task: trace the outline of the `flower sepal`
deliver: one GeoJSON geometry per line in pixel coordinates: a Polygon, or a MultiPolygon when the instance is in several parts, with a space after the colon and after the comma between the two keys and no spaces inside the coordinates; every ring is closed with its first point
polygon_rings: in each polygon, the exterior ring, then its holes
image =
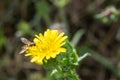
{"type": "Polygon", "coordinates": [[[43,59],[43,66],[48,70],[50,70],[51,74],[51,79],[49,80],[59,80],[59,78],[65,80],[63,79],[69,80],[70,79],[75,80],[79,80],[77,74],[76,76],[76,72],[75,69],[77,65],[78,67],[78,55],[77,55],[75,50],[72,46],[69,41],[66,41],[65,45],[63,47],[67,49],[67,51],[65,52],[63,52],[57,55],[56,58],[50,58],[49,60],[45,59],[43,59]]]}

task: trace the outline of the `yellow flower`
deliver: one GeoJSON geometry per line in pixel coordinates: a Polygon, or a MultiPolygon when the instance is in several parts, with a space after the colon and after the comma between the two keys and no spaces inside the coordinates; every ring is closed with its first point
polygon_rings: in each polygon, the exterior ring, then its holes
{"type": "Polygon", "coordinates": [[[66,35],[65,37],[63,32],[61,33],[58,32],[58,30],[51,30],[47,29],[47,32],[46,30],[43,36],[41,33],[38,35],[34,35],[37,37],[35,38],[34,39],[35,46],[30,46],[27,50],[27,54],[26,52],[25,56],[31,56],[32,60],[31,58],[31,62],[34,62],[38,64],[42,64],[43,59],[46,58],[47,60],[51,58],[55,58],[56,56],[62,52],[66,52],[66,48],[61,47],[65,44],[65,39],[66,41],[67,37],[66,35]]]}

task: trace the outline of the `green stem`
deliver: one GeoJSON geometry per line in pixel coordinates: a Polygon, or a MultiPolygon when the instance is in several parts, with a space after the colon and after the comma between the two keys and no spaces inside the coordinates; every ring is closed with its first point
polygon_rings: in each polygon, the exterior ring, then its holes
{"type": "Polygon", "coordinates": [[[63,7],[61,8],[59,8],[60,18],[61,16],[61,21],[64,22],[65,26],[68,30],[69,31],[68,23],[65,11],[63,7]]]}
{"type": "Polygon", "coordinates": [[[46,13],[43,17],[46,22],[47,26],[50,26],[51,24],[51,20],[49,15],[47,14],[46,13]]]}
{"type": "Polygon", "coordinates": [[[77,75],[75,70],[72,70],[70,71],[71,73],[72,76],[73,74],[74,80],[79,80],[78,75],[77,75]]]}
{"type": "Polygon", "coordinates": [[[56,69],[58,72],[62,73],[62,70],[60,66],[58,65],[56,69]]]}
{"type": "Polygon", "coordinates": [[[79,80],[78,76],[75,70],[72,69],[68,71],[63,71],[61,67],[59,65],[56,69],[59,73],[59,74],[63,75],[61,77],[61,79],[66,80],[79,80]]]}

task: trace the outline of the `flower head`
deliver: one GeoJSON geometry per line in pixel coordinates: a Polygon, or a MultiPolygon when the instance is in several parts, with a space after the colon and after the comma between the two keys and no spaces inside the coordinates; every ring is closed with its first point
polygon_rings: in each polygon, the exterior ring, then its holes
{"type": "Polygon", "coordinates": [[[47,60],[51,58],[55,58],[56,56],[62,52],[66,52],[66,48],[62,47],[65,43],[65,41],[67,38],[68,37],[63,35],[65,34],[63,32],[61,33],[58,32],[58,30],[51,30],[47,29],[47,32],[46,30],[43,36],[41,33],[38,35],[34,35],[37,37],[35,38],[34,39],[35,46],[30,46],[27,50],[27,54],[26,52],[25,56],[31,56],[32,60],[31,58],[31,62],[34,62],[38,64],[42,64],[43,59],[46,58],[47,60]]]}

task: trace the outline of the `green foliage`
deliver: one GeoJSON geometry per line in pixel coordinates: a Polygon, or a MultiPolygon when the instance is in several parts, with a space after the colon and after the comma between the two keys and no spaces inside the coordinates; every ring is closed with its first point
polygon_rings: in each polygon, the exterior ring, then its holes
{"type": "Polygon", "coordinates": [[[46,22],[46,24],[50,26],[51,24],[51,20],[49,15],[51,10],[51,6],[47,3],[49,2],[47,2],[43,0],[44,1],[38,1],[35,3],[36,13],[40,15],[42,18],[43,16],[43,18],[46,22]]]}
{"type": "MultiPolygon", "coordinates": [[[[1,7],[0,8],[0,28],[3,27],[0,31],[0,80],[17,80],[17,76],[19,76],[24,77],[23,76],[28,76],[24,79],[27,80],[44,80],[44,79],[39,72],[33,71],[36,73],[28,73],[34,69],[34,67],[30,65],[31,69],[27,68],[26,72],[26,66],[30,66],[24,60],[22,56],[15,56],[19,54],[15,54],[20,50],[16,50],[21,46],[20,38],[19,40],[18,37],[14,36],[17,32],[19,36],[25,36],[30,38],[30,37],[35,34],[32,34],[34,28],[34,32],[42,32],[47,28],[53,24],[52,22],[62,23],[66,25],[63,27],[63,31],[66,30],[68,31],[68,35],[72,36],[71,43],[67,42],[65,46],[63,46],[67,48],[67,52],[65,53],[59,54],[56,59],[52,59],[48,60],[44,59],[44,68],[45,66],[48,71],[50,71],[51,77],[48,78],[48,80],[64,80],[65,77],[68,80],[75,80],[76,76],[75,68],[78,66],[84,67],[84,66],[79,63],[83,62],[84,63],[83,59],[84,59],[88,56],[90,57],[101,64],[105,71],[107,69],[111,70],[111,73],[107,71],[104,72],[109,73],[107,77],[105,75],[105,80],[106,78],[107,80],[109,75],[111,80],[112,78],[117,80],[116,77],[120,77],[119,62],[120,62],[119,57],[120,59],[120,49],[119,45],[120,41],[120,29],[110,30],[112,26],[113,27],[119,27],[119,17],[120,13],[119,4],[120,0],[91,0],[87,1],[77,0],[36,0],[1,0],[0,3],[1,7]],[[97,53],[100,52],[103,47],[101,48],[97,45],[102,44],[104,44],[107,48],[103,50],[107,50],[105,54],[106,55],[107,54],[111,56],[109,58],[109,56],[105,57],[100,54],[97,53]],[[12,67],[20,65],[23,67],[15,67],[16,75],[12,74],[11,76],[11,73],[15,71],[13,69],[12,71],[11,65],[7,65],[12,58],[12,64],[15,66],[12,66],[12,67]],[[116,35],[116,39],[113,38],[115,37],[109,38],[112,34],[116,35]],[[106,40],[108,40],[112,41],[108,44],[103,43],[108,41],[106,40]],[[21,75],[21,71],[18,70],[25,70],[23,73],[26,73],[21,75]],[[18,63],[14,63],[13,62],[13,61],[17,61],[18,59],[18,63]],[[11,58],[9,59],[4,58],[6,57],[6,56],[11,58]],[[111,61],[114,60],[116,61],[112,63],[111,61]],[[118,33],[116,34],[116,30],[118,30],[118,33]],[[77,47],[77,53],[75,49],[75,48],[77,47]],[[73,34],[75,30],[76,32],[77,33],[73,34]],[[29,19],[29,22],[25,21],[29,19]],[[71,75],[75,74],[75,76],[71,76],[71,75]],[[95,16],[96,20],[93,19],[95,16]],[[3,61],[8,60],[8,62],[3,61]],[[101,24],[101,22],[103,23],[105,24],[101,24]],[[18,23],[17,27],[16,23],[18,23]],[[107,25],[107,27],[103,27],[107,25]],[[22,65],[26,65],[25,67],[22,65]],[[111,53],[108,52],[111,51],[111,53]],[[108,6],[111,5],[113,6],[108,6]],[[10,32],[10,37],[9,35],[10,32]],[[105,34],[108,33],[110,34],[105,34]],[[81,45],[80,47],[78,46],[81,45]],[[7,54],[10,53],[12,54],[7,54]]],[[[96,64],[91,64],[91,65],[96,67],[96,64]]],[[[85,68],[88,67],[89,64],[85,66],[85,68]]],[[[81,73],[79,74],[83,74],[87,72],[85,72],[81,73]]],[[[94,77],[100,77],[98,76],[100,75],[96,76],[94,77]]],[[[94,80],[90,78],[89,80],[94,80]]],[[[91,75],[95,75],[94,73],[91,75]]],[[[82,72],[81,68],[80,69],[82,72]]]]}
{"type": "Polygon", "coordinates": [[[3,33],[4,32],[0,30],[0,52],[1,50],[3,45],[5,45],[7,40],[3,33]]]}
{"type": "Polygon", "coordinates": [[[18,23],[18,28],[17,26],[19,34],[22,35],[27,35],[31,34],[32,31],[28,22],[24,21],[22,21],[18,23]]]}
{"type": "Polygon", "coordinates": [[[80,46],[82,47],[77,48],[77,52],[82,53],[78,55],[84,54],[87,53],[88,53],[92,56],[91,57],[104,66],[108,69],[110,69],[113,73],[119,77],[120,77],[120,69],[119,69],[109,61],[109,60],[102,56],[97,53],[89,48],[84,46],[80,46]]]}
{"type": "Polygon", "coordinates": [[[117,52],[118,57],[120,57],[120,47],[117,52]]]}
{"type": "Polygon", "coordinates": [[[77,46],[78,42],[82,37],[85,32],[83,29],[78,30],[75,34],[74,34],[72,39],[71,42],[73,46],[73,47],[77,46]]]}
{"type": "Polygon", "coordinates": [[[34,5],[36,5],[36,9],[37,13],[41,15],[42,16],[48,15],[50,12],[51,11],[50,6],[46,1],[39,1],[34,5]]]}
{"type": "Polygon", "coordinates": [[[37,73],[32,73],[28,78],[27,80],[47,80],[45,79],[44,79],[42,75],[41,74],[36,72],[37,73]]]}
{"type": "Polygon", "coordinates": [[[71,0],[51,0],[57,7],[62,8],[68,4],[71,0]]]}
{"type": "Polygon", "coordinates": [[[108,23],[115,22],[117,21],[119,16],[119,12],[115,7],[112,6],[108,7],[105,9],[106,10],[100,13],[95,16],[96,18],[104,23],[108,23]]]}
{"type": "Polygon", "coordinates": [[[49,80],[79,80],[77,75],[75,71],[76,67],[77,66],[78,66],[79,61],[80,61],[85,58],[88,54],[86,52],[86,55],[84,55],[79,58],[81,60],[78,60],[78,56],[75,50],[69,42],[68,40],[64,46],[67,50],[67,52],[66,53],[62,53],[58,55],[55,59],[45,60],[44,58],[43,64],[46,68],[50,70],[51,74],[51,78],[50,76],[49,80]]]}

